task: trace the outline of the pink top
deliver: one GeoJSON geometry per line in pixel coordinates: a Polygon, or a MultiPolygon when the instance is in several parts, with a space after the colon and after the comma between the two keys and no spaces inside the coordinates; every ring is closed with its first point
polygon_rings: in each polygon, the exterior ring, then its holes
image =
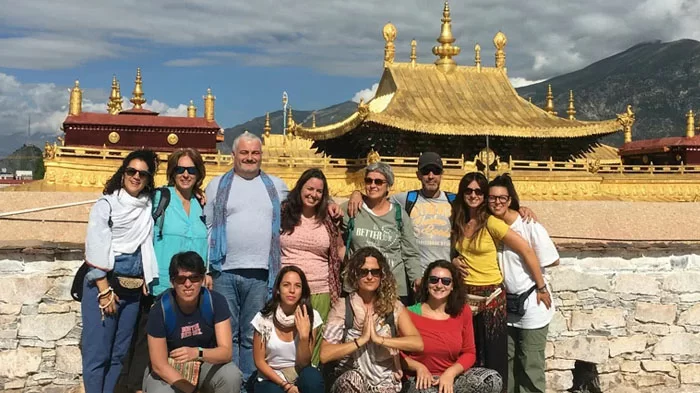
{"type": "Polygon", "coordinates": [[[330,240],[328,232],[323,224],[313,219],[306,218],[302,215],[300,225],[296,226],[292,234],[282,234],[280,238],[281,248],[281,261],[282,267],[292,265],[299,267],[304,271],[312,294],[330,293],[328,280],[329,272],[329,258],[330,240]]]}

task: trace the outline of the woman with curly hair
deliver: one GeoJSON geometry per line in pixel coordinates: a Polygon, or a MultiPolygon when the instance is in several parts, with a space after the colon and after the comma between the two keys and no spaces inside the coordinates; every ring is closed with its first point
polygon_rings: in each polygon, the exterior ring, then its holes
{"type": "MultiPolygon", "coordinates": [[[[488,184],[486,177],[477,171],[466,174],[460,181],[457,196],[452,206],[452,244],[454,257],[453,262],[463,274],[467,293],[493,299],[490,303],[480,306],[479,312],[474,319],[475,338],[477,353],[477,364],[498,371],[506,389],[508,373],[505,288],[503,286],[503,277],[497,260],[498,246],[502,243],[517,253],[529,264],[539,265],[536,254],[524,239],[509,228],[508,224],[490,214],[486,203],[488,184]],[[500,290],[500,294],[494,297],[494,293],[500,290]]],[[[544,278],[537,271],[534,277],[538,288],[544,287],[544,278]]],[[[538,297],[538,302],[543,301],[549,307],[552,300],[548,297],[538,297]]]]}
{"type": "Polygon", "coordinates": [[[322,393],[324,389],[323,380],[319,371],[311,365],[311,357],[322,321],[319,313],[311,307],[311,292],[305,273],[298,266],[286,266],[281,269],[274,284],[272,297],[250,323],[255,327],[254,338],[253,357],[258,373],[258,377],[253,390],[257,393],[322,393]]]}
{"type": "MultiPolygon", "coordinates": [[[[340,220],[334,220],[328,212],[330,197],[326,178],[321,170],[313,168],[302,173],[295,186],[289,193],[286,200],[281,207],[281,223],[282,233],[280,237],[281,253],[281,266],[297,266],[305,272],[311,292],[311,306],[318,311],[323,321],[327,318],[331,303],[337,300],[340,294],[340,267],[345,250],[338,224],[340,220]]],[[[319,362],[320,340],[318,340],[313,352],[312,362],[315,366],[319,362]]]]}
{"type": "Polygon", "coordinates": [[[82,334],[82,360],[85,389],[87,393],[113,392],[121,371],[122,361],[128,350],[135,326],[144,285],[148,286],[159,273],[152,241],[153,225],[151,214],[152,205],[150,197],[154,187],[154,176],[158,165],[156,153],[149,150],[137,150],[128,154],[117,171],[108,181],[101,197],[91,209],[87,229],[85,261],[89,268],[83,283],[83,296],[81,304],[83,329],[82,334]]]}
{"type": "Polygon", "coordinates": [[[407,372],[408,381],[404,386],[404,393],[469,393],[473,392],[484,393],[499,393],[502,388],[502,380],[495,370],[471,367],[475,364],[476,353],[474,339],[471,307],[465,304],[464,285],[457,269],[453,264],[445,260],[438,260],[431,263],[424,272],[419,293],[419,303],[409,307],[409,314],[424,341],[424,350],[420,353],[409,353],[404,358],[404,368],[407,372]]]}
{"type": "Polygon", "coordinates": [[[339,300],[333,304],[324,332],[324,339],[321,346],[321,361],[325,367],[333,369],[327,383],[333,382],[330,391],[334,393],[355,392],[361,393],[368,392],[387,393],[400,391],[402,374],[398,358],[398,351],[419,352],[423,351],[423,341],[406,310],[398,299],[396,282],[386,258],[375,247],[365,247],[356,251],[350,259],[346,268],[346,279],[351,292],[347,297],[339,300]],[[337,365],[328,363],[338,361],[337,365]]]}

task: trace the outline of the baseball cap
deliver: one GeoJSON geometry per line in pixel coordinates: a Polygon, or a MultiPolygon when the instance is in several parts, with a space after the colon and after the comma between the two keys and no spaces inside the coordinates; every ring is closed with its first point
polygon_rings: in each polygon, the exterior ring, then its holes
{"type": "Polygon", "coordinates": [[[419,157],[418,164],[418,169],[421,170],[429,166],[434,166],[440,169],[443,169],[443,165],[441,157],[437,153],[433,152],[425,152],[419,157]]]}

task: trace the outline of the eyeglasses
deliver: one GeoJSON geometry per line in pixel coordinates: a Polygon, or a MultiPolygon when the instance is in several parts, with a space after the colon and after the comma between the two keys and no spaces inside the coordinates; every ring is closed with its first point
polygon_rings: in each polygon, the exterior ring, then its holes
{"type": "Polygon", "coordinates": [[[419,170],[420,174],[423,176],[425,176],[432,172],[434,175],[438,176],[442,174],[444,169],[432,166],[429,166],[419,170]]]}
{"type": "Polygon", "coordinates": [[[360,277],[365,277],[371,274],[372,276],[377,277],[381,277],[382,273],[382,272],[381,268],[373,269],[369,269],[361,268],[359,272],[360,272],[360,277]]]}
{"type": "Polygon", "coordinates": [[[436,284],[441,281],[444,286],[448,286],[452,284],[452,278],[448,277],[429,276],[428,279],[428,283],[431,284],[436,284]]]}
{"type": "Polygon", "coordinates": [[[365,181],[365,185],[370,185],[373,183],[378,186],[382,186],[387,183],[386,180],[379,179],[365,178],[364,181],[365,181]]]}
{"type": "Polygon", "coordinates": [[[175,174],[179,175],[184,173],[185,172],[186,172],[190,175],[195,175],[199,172],[195,166],[183,167],[185,166],[176,166],[174,169],[175,174]]]}
{"type": "Polygon", "coordinates": [[[501,203],[507,203],[507,202],[510,198],[510,196],[506,195],[489,195],[488,199],[489,203],[494,203],[497,201],[501,203]]]}
{"type": "Polygon", "coordinates": [[[464,195],[470,195],[473,193],[477,196],[483,196],[484,194],[484,193],[480,188],[474,189],[470,188],[466,188],[464,195]]]}
{"type": "Polygon", "coordinates": [[[181,285],[185,284],[188,279],[193,284],[201,282],[203,280],[204,276],[199,274],[195,274],[188,276],[184,276],[180,275],[173,278],[172,281],[177,284],[181,285]]]}
{"type": "Polygon", "coordinates": [[[138,173],[140,177],[150,177],[151,173],[149,171],[143,170],[138,170],[134,168],[130,167],[127,167],[124,172],[127,176],[132,177],[133,177],[138,173]]]}

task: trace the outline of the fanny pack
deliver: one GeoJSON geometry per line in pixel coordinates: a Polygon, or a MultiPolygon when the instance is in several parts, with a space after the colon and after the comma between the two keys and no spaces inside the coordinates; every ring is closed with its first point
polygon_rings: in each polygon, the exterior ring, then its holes
{"type": "Polygon", "coordinates": [[[122,276],[109,272],[107,275],[109,283],[113,290],[119,298],[137,296],[142,291],[142,287],[144,284],[144,279],[141,277],[134,277],[122,276]]]}
{"type": "Polygon", "coordinates": [[[466,301],[469,305],[474,316],[483,310],[495,299],[502,293],[502,288],[497,288],[487,297],[466,293],[466,301]]]}
{"type": "Polygon", "coordinates": [[[525,315],[525,302],[533,291],[538,287],[534,284],[531,288],[521,294],[514,294],[506,293],[506,305],[507,313],[510,314],[521,316],[525,315]]]}

